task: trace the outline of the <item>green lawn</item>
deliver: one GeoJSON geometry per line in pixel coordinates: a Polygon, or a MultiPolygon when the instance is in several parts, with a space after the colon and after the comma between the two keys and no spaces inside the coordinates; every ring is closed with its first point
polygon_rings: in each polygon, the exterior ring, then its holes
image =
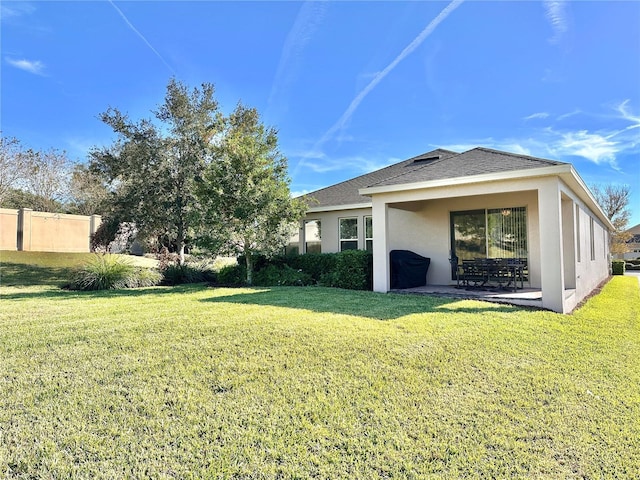
{"type": "Polygon", "coordinates": [[[213,289],[202,285],[105,292],[71,292],[44,285],[0,288],[0,475],[9,478],[460,478],[634,478],[640,470],[640,291],[636,278],[616,277],[581,309],[569,316],[474,301],[346,291],[323,288],[213,289]]]}
{"type": "MultiPolygon", "coordinates": [[[[74,269],[78,267],[96,254],[90,253],[60,253],[44,252],[0,251],[0,286],[52,285],[61,286],[67,284],[70,280],[74,269]]],[[[153,267],[157,265],[156,261],[152,259],[127,255],[126,258],[132,263],[138,266],[153,267]]]]}

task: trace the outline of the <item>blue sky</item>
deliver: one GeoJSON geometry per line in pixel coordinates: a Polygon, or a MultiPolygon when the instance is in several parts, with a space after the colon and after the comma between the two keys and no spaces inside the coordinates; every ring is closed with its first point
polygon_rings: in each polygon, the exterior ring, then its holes
{"type": "Polygon", "coordinates": [[[632,225],[640,223],[640,1],[617,2],[488,2],[455,0],[451,2],[304,2],[26,1],[1,3],[1,126],[3,135],[18,137],[27,147],[66,150],[72,160],[85,161],[89,148],[109,144],[114,136],[96,117],[112,105],[140,120],[161,103],[170,76],[192,87],[208,81],[216,86],[216,95],[224,111],[230,112],[239,100],[260,110],[266,123],[278,129],[282,152],[288,157],[294,193],[311,191],[439,147],[462,151],[478,145],[573,163],[586,183],[629,184],[632,189],[632,225]]]}

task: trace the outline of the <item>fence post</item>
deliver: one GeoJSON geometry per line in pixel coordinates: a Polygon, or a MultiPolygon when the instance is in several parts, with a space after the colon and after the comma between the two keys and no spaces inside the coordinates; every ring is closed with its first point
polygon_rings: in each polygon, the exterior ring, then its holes
{"type": "Polygon", "coordinates": [[[31,234],[32,212],[34,210],[27,208],[21,208],[18,212],[18,221],[17,244],[17,251],[31,251],[31,234]]]}
{"type": "Polygon", "coordinates": [[[89,247],[89,251],[91,251],[91,240],[93,236],[96,232],[101,224],[101,216],[99,215],[94,214],[90,216],[90,230],[89,247]]]}

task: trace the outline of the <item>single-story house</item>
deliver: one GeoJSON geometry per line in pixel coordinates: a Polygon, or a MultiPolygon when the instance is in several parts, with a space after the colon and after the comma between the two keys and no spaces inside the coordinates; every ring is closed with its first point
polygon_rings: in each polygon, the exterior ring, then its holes
{"type": "Polygon", "coordinates": [[[337,252],[348,249],[365,249],[373,252],[374,272],[374,292],[390,292],[390,251],[407,249],[431,260],[425,284],[456,285],[456,275],[450,259],[501,258],[519,258],[527,262],[527,287],[541,290],[541,307],[567,314],[610,274],[609,234],[613,227],[572,164],[484,148],[476,148],[462,153],[437,149],[381,169],[307,194],[310,206],[298,235],[298,252],[337,252]]]}
{"type": "Polygon", "coordinates": [[[625,231],[630,236],[626,243],[627,251],[626,253],[616,255],[616,258],[621,259],[627,260],[636,259],[640,258],[640,224],[639,224],[632,227],[625,231]]]}

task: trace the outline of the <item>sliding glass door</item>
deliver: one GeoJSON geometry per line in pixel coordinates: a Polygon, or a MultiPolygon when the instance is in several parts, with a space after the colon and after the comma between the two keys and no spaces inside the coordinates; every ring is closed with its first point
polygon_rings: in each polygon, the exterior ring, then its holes
{"type": "Polygon", "coordinates": [[[479,258],[527,258],[528,254],[527,241],[527,223],[526,207],[510,207],[498,209],[487,209],[455,212],[451,212],[451,235],[452,255],[456,256],[459,262],[479,258]]]}

